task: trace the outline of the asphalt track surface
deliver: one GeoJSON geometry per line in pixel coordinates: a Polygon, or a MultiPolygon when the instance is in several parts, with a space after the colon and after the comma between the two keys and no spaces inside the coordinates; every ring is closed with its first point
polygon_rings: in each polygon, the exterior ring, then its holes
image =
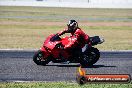
{"type": "MultiPolygon", "coordinates": [[[[39,66],[35,64],[32,60],[33,54],[34,54],[36,50],[0,50],[0,82],[4,82],[21,81],[70,81],[68,82],[76,81],[76,76],[78,71],[79,63],[61,64],[54,63],[50,62],[47,66],[39,66]]],[[[102,50],[100,59],[93,67],[89,67],[85,68],[87,74],[130,74],[132,78],[132,51],[103,51],[102,50]]]]}

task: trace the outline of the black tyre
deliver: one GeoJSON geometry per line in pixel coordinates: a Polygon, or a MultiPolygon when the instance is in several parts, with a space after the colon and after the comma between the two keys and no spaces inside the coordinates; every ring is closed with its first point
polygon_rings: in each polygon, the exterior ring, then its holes
{"type": "Polygon", "coordinates": [[[78,75],[77,74],[77,78],[76,79],[78,84],[82,85],[86,83],[87,81],[86,77],[78,75]]]}
{"type": "Polygon", "coordinates": [[[42,50],[41,52],[40,50],[36,52],[33,57],[33,61],[38,65],[45,65],[49,63],[50,61],[50,59],[48,58],[44,58],[44,53],[43,55],[42,50]]]}
{"type": "Polygon", "coordinates": [[[100,53],[98,49],[93,47],[91,48],[85,52],[84,51],[83,58],[82,58],[80,63],[83,67],[92,66],[94,64],[98,61],[100,57],[100,53]]]}

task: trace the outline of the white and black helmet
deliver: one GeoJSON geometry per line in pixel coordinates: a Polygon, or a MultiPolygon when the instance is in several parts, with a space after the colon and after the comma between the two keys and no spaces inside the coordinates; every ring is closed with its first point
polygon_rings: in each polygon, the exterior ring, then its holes
{"type": "Polygon", "coordinates": [[[78,28],[78,23],[74,20],[70,20],[68,24],[67,24],[69,32],[70,31],[72,31],[78,28]]]}

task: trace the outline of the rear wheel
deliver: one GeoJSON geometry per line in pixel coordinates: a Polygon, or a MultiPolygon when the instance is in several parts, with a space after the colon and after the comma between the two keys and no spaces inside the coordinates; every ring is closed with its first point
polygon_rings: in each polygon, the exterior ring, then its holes
{"type": "Polygon", "coordinates": [[[39,51],[36,52],[33,57],[33,61],[38,65],[45,65],[49,63],[50,61],[50,59],[48,58],[44,58],[44,56],[43,52],[39,50],[39,51]]]}
{"type": "Polygon", "coordinates": [[[85,52],[84,51],[83,58],[81,60],[80,64],[85,67],[90,66],[91,66],[96,63],[99,59],[100,57],[100,53],[98,49],[93,47],[91,48],[85,52]]]}

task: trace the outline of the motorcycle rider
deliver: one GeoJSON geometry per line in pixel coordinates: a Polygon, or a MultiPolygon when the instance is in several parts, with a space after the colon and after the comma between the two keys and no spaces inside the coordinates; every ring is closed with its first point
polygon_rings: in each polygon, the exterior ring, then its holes
{"type": "Polygon", "coordinates": [[[89,36],[84,33],[81,28],[79,28],[77,21],[73,20],[70,20],[67,25],[67,29],[65,29],[57,34],[59,35],[57,36],[60,36],[66,33],[71,33],[71,37],[75,37],[77,40],[78,41],[74,44],[70,43],[68,45],[64,46],[64,49],[70,49],[70,50],[72,53],[73,55],[73,51],[76,56],[79,55],[79,57],[82,51],[82,47],[86,44],[90,43],[88,39],[89,39],[89,36]],[[71,47],[72,46],[74,47],[71,47]]]}
{"type": "MultiPolygon", "coordinates": [[[[77,37],[77,40],[78,46],[75,47],[79,47],[83,48],[81,47],[85,45],[83,44],[88,44],[89,42],[88,38],[90,37],[84,33],[81,28],[79,28],[77,21],[73,20],[72,21],[71,19],[67,25],[67,29],[65,29],[57,34],[60,36],[66,33],[71,33],[71,38],[73,35],[76,39],[77,37]]],[[[72,44],[73,43],[69,43],[68,45],[63,48],[67,48],[71,46],[72,44]]]]}

